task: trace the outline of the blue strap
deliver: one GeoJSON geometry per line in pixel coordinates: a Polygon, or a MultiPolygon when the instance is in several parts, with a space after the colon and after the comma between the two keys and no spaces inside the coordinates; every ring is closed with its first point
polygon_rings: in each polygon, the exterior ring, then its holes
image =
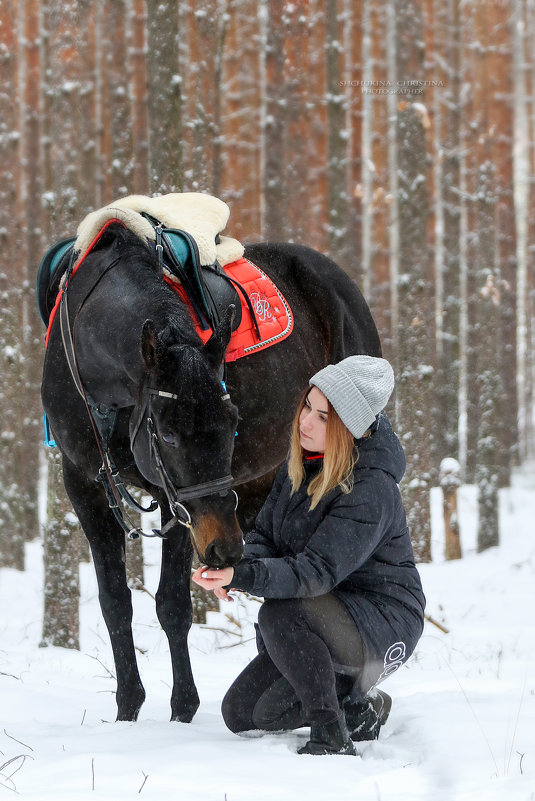
{"type": "Polygon", "coordinates": [[[43,416],[44,430],[44,439],[43,441],[45,446],[53,448],[57,447],[57,443],[51,438],[51,433],[48,418],[45,412],[43,416]]]}

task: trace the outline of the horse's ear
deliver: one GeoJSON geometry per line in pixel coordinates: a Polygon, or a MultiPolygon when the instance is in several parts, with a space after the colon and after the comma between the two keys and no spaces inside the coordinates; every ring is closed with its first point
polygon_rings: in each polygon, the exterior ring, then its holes
{"type": "Polygon", "coordinates": [[[204,347],[204,353],[208,361],[215,369],[219,368],[222,362],[231,337],[232,329],[232,325],[235,313],[235,307],[232,303],[224,313],[223,317],[204,347]]]}
{"type": "Polygon", "coordinates": [[[143,326],[141,342],[141,351],[144,363],[147,369],[150,370],[156,366],[158,359],[158,350],[159,348],[157,335],[151,320],[146,320],[143,326]]]}

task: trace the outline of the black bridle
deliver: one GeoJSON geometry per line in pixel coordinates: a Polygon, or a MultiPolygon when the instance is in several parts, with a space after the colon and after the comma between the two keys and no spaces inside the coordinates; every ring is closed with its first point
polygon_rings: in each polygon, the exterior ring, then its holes
{"type": "MultiPolygon", "coordinates": [[[[184,503],[188,501],[217,494],[224,497],[231,490],[235,497],[235,510],[238,504],[238,496],[232,488],[233,484],[233,477],[229,474],[219,478],[177,489],[174,484],[165,466],[161,452],[160,444],[153,419],[151,398],[156,396],[178,401],[180,397],[176,394],[148,386],[145,386],[143,392],[144,397],[139,415],[130,437],[130,447],[132,451],[139,431],[145,418],[149,440],[149,455],[153,459],[170,507],[173,517],[160,532],[160,536],[165,537],[167,531],[177,523],[181,524],[192,530],[191,516],[184,503]]],[[[230,400],[230,394],[224,393],[221,400],[230,400]]]]}
{"type": "MultiPolygon", "coordinates": [[[[167,538],[167,531],[178,523],[188,528],[194,537],[191,515],[182,502],[218,493],[224,497],[232,488],[233,480],[231,474],[211,481],[177,489],[174,485],[164,464],[152,416],[151,396],[156,395],[178,400],[178,395],[146,386],[143,391],[145,395],[141,410],[130,439],[132,448],[144,418],[147,414],[150,457],[154,459],[173,517],[161,530],[153,529],[151,535],[133,524],[123,506],[123,502],[138,512],[153,512],[159,505],[155,500],[146,508],[137,503],[126,488],[120,477],[109,450],[109,445],[115,426],[118,408],[97,403],[88,394],[81,379],[75,345],[75,330],[79,314],[88,298],[105,275],[120,261],[117,257],[106,268],[89,290],[79,306],[71,327],[68,306],[68,289],[72,274],[72,259],[65,278],[59,311],[62,344],[73,381],[85,404],[102,461],[96,480],[103,484],[109,506],[116,519],[129,539],[137,539],[141,536],[167,538]]],[[[239,498],[233,489],[236,509],[239,498]]],[[[231,400],[225,388],[224,400],[231,400]]]]}

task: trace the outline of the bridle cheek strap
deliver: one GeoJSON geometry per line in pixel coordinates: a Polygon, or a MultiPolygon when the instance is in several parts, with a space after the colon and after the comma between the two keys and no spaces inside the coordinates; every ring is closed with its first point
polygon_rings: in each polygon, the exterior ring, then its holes
{"type": "Polygon", "coordinates": [[[237,495],[233,489],[233,478],[230,474],[210,481],[178,489],[174,485],[164,464],[156,431],[150,412],[150,396],[152,394],[174,399],[178,399],[177,395],[159,390],[147,388],[149,395],[142,409],[131,438],[132,446],[146,411],[149,410],[149,414],[147,418],[147,427],[149,438],[149,449],[166,494],[173,517],[162,530],[161,535],[165,536],[166,532],[178,522],[192,530],[191,516],[183,502],[217,494],[226,495],[231,489],[235,496],[235,508],[237,508],[237,495]]]}

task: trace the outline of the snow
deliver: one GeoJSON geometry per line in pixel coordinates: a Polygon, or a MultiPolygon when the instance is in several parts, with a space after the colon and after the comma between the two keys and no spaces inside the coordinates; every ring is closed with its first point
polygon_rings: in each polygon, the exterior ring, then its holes
{"type": "MultiPolygon", "coordinates": [[[[81,565],[81,652],[40,647],[42,596],[42,551],[38,541],[27,545],[27,571],[2,570],[0,577],[0,797],[19,797],[33,801],[91,801],[141,798],[147,801],[296,801],[347,801],[527,801],[535,799],[535,625],[532,609],[535,563],[535,548],[532,537],[535,508],[535,468],[518,474],[513,489],[500,491],[501,545],[480,555],[475,552],[477,503],[474,488],[463,486],[459,492],[459,516],[464,559],[444,563],[441,490],[432,490],[434,563],[420,566],[428,602],[427,614],[449,630],[448,634],[428,622],[414,657],[382,685],[394,698],[392,713],[377,742],[358,744],[358,758],[298,756],[295,752],[307,739],[307,730],[258,738],[239,738],[226,730],[219,712],[220,700],[233,679],[255,654],[252,624],[259,604],[241,599],[210,615],[207,626],[194,626],[190,640],[193,667],[202,701],[192,724],[168,723],[171,674],[166,642],[157,622],[152,598],[145,592],[134,592],[136,645],[147,698],[137,723],[116,723],[112,656],[98,604],[93,567],[81,565]]],[[[147,588],[154,594],[158,575],[159,545],[146,540],[147,588]]]]}

